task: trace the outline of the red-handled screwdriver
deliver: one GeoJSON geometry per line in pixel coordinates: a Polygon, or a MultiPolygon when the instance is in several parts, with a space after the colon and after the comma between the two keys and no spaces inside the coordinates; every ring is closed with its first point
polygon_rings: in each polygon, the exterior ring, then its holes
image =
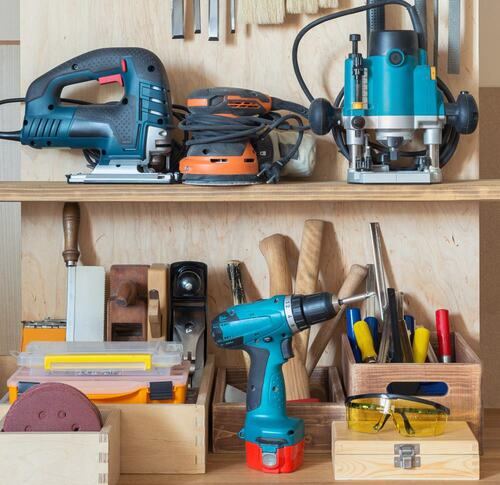
{"type": "Polygon", "coordinates": [[[449,315],[449,311],[445,309],[437,309],[436,312],[436,326],[438,342],[438,357],[441,362],[446,363],[452,363],[452,349],[450,332],[449,315]]]}

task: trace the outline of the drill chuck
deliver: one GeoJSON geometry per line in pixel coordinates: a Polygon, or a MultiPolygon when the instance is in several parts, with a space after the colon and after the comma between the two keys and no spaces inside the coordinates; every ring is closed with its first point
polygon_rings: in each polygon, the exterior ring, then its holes
{"type": "Polygon", "coordinates": [[[324,292],[310,295],[293,295],[291,299],[291,308],[297,331],[301,331],[308,328],[313,325],[330,319],[334,317],[338,311],[335,307],[334,302],[337,298],[333,298],[331,293],[324,292]]]}

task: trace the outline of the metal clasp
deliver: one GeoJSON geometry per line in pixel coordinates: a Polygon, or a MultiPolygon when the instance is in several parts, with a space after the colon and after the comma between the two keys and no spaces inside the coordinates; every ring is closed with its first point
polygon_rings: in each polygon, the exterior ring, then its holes
{"type": "Polygon", "coordinates": [[[420,452],[420,446],[417,444],[394,444],[394,467],[396,468],[409,469],[416,468],[421,466],[420,452]]]}

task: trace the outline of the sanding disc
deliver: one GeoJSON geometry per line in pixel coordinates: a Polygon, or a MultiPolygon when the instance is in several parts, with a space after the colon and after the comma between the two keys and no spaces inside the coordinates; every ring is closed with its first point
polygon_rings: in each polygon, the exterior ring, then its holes
{"type": "Polygon", "coordinates": [[[5,417],[3,431],[10,432],[20,432],[31,431],[35,432],[56,431],[100,431],[102,427],[102,417],[97,407],[79,390],[71,386],[61,383],[44,383],[32,387],[20,396],[11,407],[5,417]]]}

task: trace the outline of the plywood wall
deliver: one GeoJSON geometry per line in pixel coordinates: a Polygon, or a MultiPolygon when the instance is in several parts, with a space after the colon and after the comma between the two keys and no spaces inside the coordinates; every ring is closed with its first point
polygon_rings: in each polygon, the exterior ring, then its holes
{"type": "MultiPolygon", "coordinates": [[[[138,46],[147,48],[159,55],[166,67],[170,80],[174,100],[181,104],[188,93],[197,88],[216,86],[235,86],[254,89],[297,102],[306,102],[293,73],[291,62],[291,52],[293,41],[299,29],[317,16],[289,15],[285,24],[276,26],[243,26],[239,23],[237,34],[231,35],[225,25],[226,1],[221,1],[221,41],[207,42],[207,12],[203,9],[203,34],[197,37],[192,34],[192,24],[188,19],[186,40],[171,40],[170,21],[170,0],[54,0],[41,2],[37,0],[21,0],[22,16],[21,32],[22,40],[22,86],[25,90],[30,82],[57,64],[91,49],[110,46],[138,46]]],[[[365,14],[359,14],[326,24],[307,34],[300,51],[300,60],[306,80],[313,94],[333,99],[343,86],[343,62],[350,49],[349,33],[360,33],[365,37],[365,14]]],[[[440,74],[457,95],[462,88],[478,94],[478,41],[477,0],[464,1],[463,59],[462,76],[446,76],[447,57],[447,2],[442,0],[440,5],[441,19],[441,40],[440,44],[441,64],[440,74]]],[[[23,180],[63,180],[66,173],[83,170],[84,164],[80,153],[37,151],[26,149],[23,156],[23,180]]],[[[478,178],[478,135],[474,134],[462,144],[456,157],[445,169],[446,180],[478,178]]],[[[346,162],[338,153],[329,136],[319,142],[319,164],[315,177],[321,179],[345,179],[346,162]]],[[[408,25],[407,15],[402,8],[388,8],[389,26],[398,27],[408,25]]],[[[365,0],[340,0],[341,8],[364,4],[365,0]]],[[[187,17],[191,16],[191,2],[187,1],[187,17]]],[[[201,2],[205,9],[209,2],[201,2]]],[[[83,94],[80,89],[74,95],[83,94]]]]}
{"type": "MultiPolygon", "coordinates": [[[[6,354],[18,346],[21,306],[20,281],[21,272],[20,209],[20,204],[0,203],[0,309],[0,354],[6,354]]],[[[0,0],[0,99],[19,96],[20,84],[19,74],[20,70],[19,23],[19,2],[15,0],[6,1],[0,0]]],[[[0,180],[15,180],[20,178],[20,146],[14,143],[1,141],[0,146],[0,180]]],[[[0,130],[12,130],[19,129],[20,111],[19,105],[1,106],[0,113],[0,130]]]]}
{"type": "MultiPolygon", "coordinates": [[[[231,303],[224,262],[231,258],[243,259],[250,273],[250,297],[267,296],[268,279],[264,261],[258,250],[258,241],[272,233],[281,232],[289,237],[290,261],[295,265],[303,222],[308,218],[321,218],[330,222],[324,249],[321,278],[324,290],[337,290],[350,264],[371,262],[367,223],[377,220],[381,223],[386,247],[390,283],[407,292],[411,310],[421,324],[430,325],[436,307],[450,308],[455,326],[477,350],[479,343],[479,209],[477,203],[393,203],[352,203],[338,204],[230,203],[209,204],[87,204],[83,205],[82,250],[84,264],[94,264],[171,262],[191,258],[208,262],[210,270],[210,317],[231,303]]],[[[51,0],[21,0],[22,73],[21,84],[24,90],[33,79],[59,63],[88,50],[106,46],[141,46],[156,52],[166,65],[175,101],[181,102],[192,89],[209,86],[230,86],[249,87],[298,102],[306,102],[291,71],[290,53],[295,33],[313,17],[290,16],[285,25],[240,28],[233,37],[223,29],[221,42],[207,42],[205,19],[204,34],[196,38],[189,34],[185,41],[171,40],[169,2],[162,0],[51,0]]],[[[23,204],[23,318],[61,317],[65,314],[65,272],[62,260],[61,204],[23,204]]],[[[333,25],[323,26],[305,40],[299,57],[314,95],[333,98],[342,86],[343,60],[349,49],[349,33],[365,31],[365,15],[357,15],[333,25]]],[[[84,164],[80,154],[63,151],[38,151],[27,149],[23,151],[22,177],[26,180],[64,180],[65,173],[82,170],[84,164]]],[[[477,0],[465,1],[463,76],[448,79],[454,92],[464,88],[478,94],[478,43],[477,0]]],[[[478,135],[473,135],[461,146],[456,158],[444,171],[447,181],[476,178],[479,172],[478,135]]],[[[319,140],[319,165],[315,179],[344,179],[346,166],[329,138],[319,140]]],[[[218,363],[238,365],[236,353],[218,353],[218,363]]],[[[391,25],[405,25],[400,10],[390,9],[391,25]]],[[[365,2],[343,0],[340,7],[358,5],[365,2]]],[[[446,35],[442,34],[441,53],[446,52],[446,35]]],[[[441,1],[444,28],[447,2],[441,1]]],[[[333,360],[333,346],[323,363],[333,360]]],[[[445,55],[440,65],[447,65],[445,55]]]]}
{"type": "MultiPolygon", "coordinates": [[[[329,291],[337,291],[350,264],[372,262],[369,234],[369,221],[380,221],[384,238],[389,282],[408,294],[409,310],[421,325],[432,325],[435,308],[449,308],[453,316],[453,324],[477,350],[479,343],[479,260],[478,204],[460,203],[422,203],[378,204],[356,203],[290,204],[234,204],[82,204],[81,252],[83,264],[109,266],[115,263],[169,263],[184,259],[202,260],[209,265],[209,305],[211,318],[232,303],[224,262],[230,259],[243,259],[247,270],[246,281],[250,299],[268,296],[268,277],[264,259],[257,248],[262,238],[277,232],[289,237],[289,257],[293,274],[295,269],[303,222],[306,218],[319,218],[329,222],[323,246],[321,270],[321,287],[329,291]]],[[[61,204],[23,204],[23,319],[31,319],[45,316],[64,317],[66,273],[62,258],[61,204]]],[[[237,352],[228,352],[225,363],[236,364],[237,352]]]]}

